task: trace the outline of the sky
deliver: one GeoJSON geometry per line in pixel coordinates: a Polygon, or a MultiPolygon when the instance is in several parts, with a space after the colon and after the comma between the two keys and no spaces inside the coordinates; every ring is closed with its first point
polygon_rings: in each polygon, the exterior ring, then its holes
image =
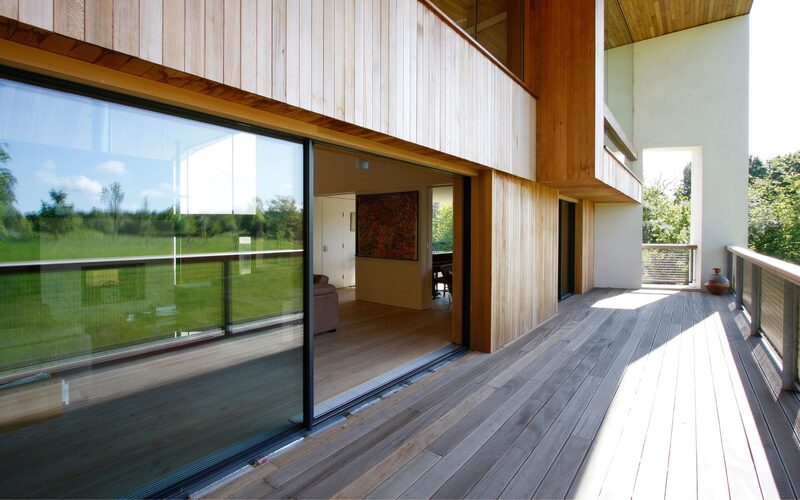
{"type": "Polygon", "coordinates": [[[14,190],[17,210],[26,214],[39,210],[43,200],[49,201],[48,192],[52,189],[65,191],[69,203],[81,212],[104,207],[101,191],[115,182],[120,184],[124,193],[121,209],[132,212],[141,209],[146,202],[150,210],[170,210],[179,199],[182,213],[201,214],[253,214],[257,196],[266,203],[277,196],[292,196],[302,206],[302,146],[295,143],[114,104],[103,103],[86,98],[0,79],[0,144],[12,158],[8,165],[17,182],[14,190]]]}
{"type": "Polygon", "coordinates": [[[750,153],[763,159],[800,150],[800,0],[755,0],[750,15],[750,134],[749,145],[750,153]]]}

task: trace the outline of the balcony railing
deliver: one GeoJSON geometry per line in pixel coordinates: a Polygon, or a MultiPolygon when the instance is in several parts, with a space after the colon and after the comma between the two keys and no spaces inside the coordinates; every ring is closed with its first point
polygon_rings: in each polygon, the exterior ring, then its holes
{"type": "Polygon", "coordinates": [[[797,391],[798,369],[798,317],[800,313],[800,266],[759,254],[741,247],[728,246],[728,276],[731,276],[736,297],[736,307],[747,309],[751,318],[751,334],[764,336],[782,361],[782,389],[797,391]]]}
{"type": "Polygon", "coordinates": [[[695,281],[695,263],[697,246],[684,244],[642,244],[642,283],[654,285],[692,285],[695,281]]]}
{"type": "Polygon", "coordinates": [[[275,250],[16,262],[0,262],[0,299],[18,304],[17,318],[6,318],[0,332],[5,342],[0,350],[0,385],[45,371],[61,371],[142,355],[227,335],[256,331],[302,319],[302,249],[275,250]],[[79,326],[77,334],[69,328],[71,324],[79,326]]]}

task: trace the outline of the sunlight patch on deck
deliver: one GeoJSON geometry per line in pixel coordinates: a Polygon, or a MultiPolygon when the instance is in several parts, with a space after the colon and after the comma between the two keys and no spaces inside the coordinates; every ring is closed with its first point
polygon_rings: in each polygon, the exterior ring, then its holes
{"type": "Polygon", "coordinates": [[[635,310],[673,295],[679,291],[663,290],[636,290],[600,300],[591,305],[592,308],[606,309],[631,310],[635,310]]]}

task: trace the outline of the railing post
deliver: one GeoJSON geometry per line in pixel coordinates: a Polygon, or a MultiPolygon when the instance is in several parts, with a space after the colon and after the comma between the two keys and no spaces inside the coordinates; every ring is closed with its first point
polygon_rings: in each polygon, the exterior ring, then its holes
{"type": "Polygon", "coordinates": [[[752,281],[751,304],[751,309],[750,313],[751,319],[751,335],[757,336],[760,335],[761,319],[761,282],[762,272],[761,267],[753,263],[752,268],[752,281]]]}
{"type": "Polygon", "coordinates": [[[783,338],[783,353],[782,390],[795,391],[796,389],[795,380],[797,372],[797,362],[798,302],[800,298],[797,285],[786,280],[784,281],[783,338]]]}
{"type": "Polygon", "coordinates": [[[726,270],[727,276],[729,280],[733,281],[733,264],[734,254],[729,250],[727,250],[726,261],[727,259],[726,266],[726,270]]]}
{"type": "Polygon", "coordinates": [[[223,329],[225,334],[229,336],[232,332],[231,330],[232,320],[232,310],[231,312],[232,302],[231,284],[230,273],[230,258],[224,258],[223,263],[223,329]]]}
{"type": "Polygon", "coordinates": [[[736,269],[735,292],[736,295],[735,302],[736,309],[742,309],[743,307],[744,274],[744,259],[737,256],[736,259],[736,269]]]}

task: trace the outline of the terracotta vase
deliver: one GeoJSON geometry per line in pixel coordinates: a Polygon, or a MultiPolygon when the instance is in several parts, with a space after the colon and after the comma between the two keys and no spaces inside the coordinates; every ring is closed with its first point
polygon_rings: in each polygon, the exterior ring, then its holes
{"type": "Polygon", "coordinates": [[[708,280],[705,285],[709,292],[714,295],[721,295],[725,293],[729,290],[731,285],[729,279],[720,274],[720,268],[714,268],[708,280]]]}

